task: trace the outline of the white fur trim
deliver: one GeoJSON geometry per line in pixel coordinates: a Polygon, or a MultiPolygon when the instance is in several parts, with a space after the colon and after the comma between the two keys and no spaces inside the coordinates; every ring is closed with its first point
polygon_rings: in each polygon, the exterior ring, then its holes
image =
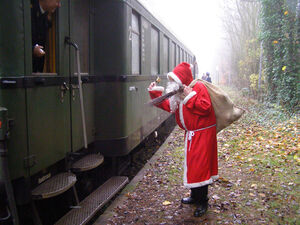
{"type": "Polygon", "coordinates": [[[188,183],[187,182],[187,142],[188,138],[187,135],[187,131],[185,134],[185,150],[184,165],[184,184],[188,183]]]}
{"type": "Polygon", "coordinates": [[[181,102],[179,106],[179,111],[180,121],[185,130],[187,130],[187,129],[184,122],[183,113],[183,103],[181,102]]]}
{"type": "Polygon", "coordinates": [[[169,72],[167,75],[168,79],[170,79],[170,77],[177,83],[182,86],[182,84],[181,80],[176,76],[177,75],[172,72],[169,72]]]}
{"type": "Polygon", "coordinates": [[[183,101],[183,104],[186,104],[193,96],[197,94],[195,91],[193,91],[185,97],[183,101]]]}
{"type": "Polygon", "coordinates": [[[150,90],[148,87],[148,91],[158,91],[163,92],[164,91],[164,87],[160,86],[155,86],[150,90]]]}
{"type": "Polygon", "coordinates": [[[195,66],[193,64],[190,64],[190,69],[191,69],[195,66]]]}
{"type": "Polygon", "coordinates": [[[186,182],[184,184],[185,187],[190,188],[194,188],[203,186],[208,185],[213,183],[213,179],[211,176],[211,178],[205,181],[200,182],[196,183],[190,183],[190,184],[186,182]]]}

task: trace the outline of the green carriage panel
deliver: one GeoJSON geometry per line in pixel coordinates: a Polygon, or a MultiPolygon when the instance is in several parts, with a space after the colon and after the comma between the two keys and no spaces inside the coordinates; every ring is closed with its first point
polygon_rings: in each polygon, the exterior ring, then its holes
{"type": "Polygon", "coordinates": [[[3,98],[1,100],[1,105],[5,105],[8,111],[8,119],[11,119],[13,123],[12,127],[10,129],[10,134],[8,142],[8,155],[10,174],[12,179],[16,179],[22,177],[28,177],[28,168],[25,167],[27,162],[28,155],[27,148],[27,138],[26,115],[26,98],[25,89],[2,89],[1,92],[3,98]]]}
{"type": "Polygon", "coordinates": [[[41,170],[50,166],[67,156],[65,155],[70,149],[70,109],[69,94],[66,92],[62,102],[61,97],[61,93],[60,86],[49,86],[51,87],[32,88],[27,90],[28,118],[28,135],[29,155],[34,155],[36,159],[36,165],[30,169],[30,175],[34,174],[41,170]]]}

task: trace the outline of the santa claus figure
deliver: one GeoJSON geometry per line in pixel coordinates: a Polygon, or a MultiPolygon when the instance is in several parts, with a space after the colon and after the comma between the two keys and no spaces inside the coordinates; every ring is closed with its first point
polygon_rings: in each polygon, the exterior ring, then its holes
{"type": "MultiPolygon", "coordinates": [[[[172,113],[175,113],[176,121],[180,128],[185,129],[185,148],[184,171],[184,186],[191,189],[191,193],[190,197],[184,198],[180,201],[185,204],[194,204],[198,205],[193,215],[197,217],[204,215],[208,207],[208,185],[218,178],[217,144],[216,133],[216,118],[209,94],[205,86],[201,82],[197,82],[192,88],[188,86],[193,80],[190,64],[186,63],[181,63],[171,72],[167,75],[169,81],[166,90],[168,92],[184,87],[183,92],[177,94],[157,105],[157,107],[172,113]]],[[[151,99],[161,96],[164,91],[164,87],[158,86],[153,81],[148,88],[151,99]]]]}

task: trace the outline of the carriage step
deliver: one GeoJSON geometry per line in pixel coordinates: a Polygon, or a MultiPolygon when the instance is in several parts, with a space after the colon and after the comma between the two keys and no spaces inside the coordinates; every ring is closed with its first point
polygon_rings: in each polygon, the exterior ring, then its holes
{"type": "Polygon", "coordinates": [[[80,225],[85,224],[94,216],[96,212],[100,209],[121,189],[128,183],[128,178],[123,176],[119,176],[111,178],[98,188],[91,194],[87,197],[75,208],[70,211],[54,225],[80,225]]]}
{"type": "Polygon", "coordinates": [[[35,199],[44,199],[56,196],[65,192],[66,191],[74,185],[76,181],[76,177],[73,173],[67,172],[63,173],[61,173],[54,176],[55,177],[50,178],[42,183],[34,189],[32,191],[32,198],[35,199]]]}
{"type": "Polygon", "coordinates": [[[90,154],[85,156],[76,162],[72,165],[72,171],[77,172],[81,172],[93,169],[97,167],[104,162],[104,158],[102,155],[98,154],[90,154]]]}

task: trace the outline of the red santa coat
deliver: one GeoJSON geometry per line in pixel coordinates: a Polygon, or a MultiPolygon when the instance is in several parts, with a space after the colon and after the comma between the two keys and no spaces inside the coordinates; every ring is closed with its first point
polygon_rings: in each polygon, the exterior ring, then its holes
{"type": "MultiPolygon", "coordinates": [[[[214,110],[212,106],[210,97],[206,88],[201,82],[197,82],[193,88],[193,91],[180,102],[179,106],[175,112],[176,122],[181,128],[185,130],[185,149],[184,172],[184,186],[191,188],[199,187],[210,184],[218,177],[217,143],[216,132],[216,120],[214,110]]],[[[152,99],[161,96],[164,88],[155,86],[152,90],[148,90],[152,99]]],[[[158,105],[158,107],[169,112],[170,112],[170,104],[168,99],[158,105]]]]}

